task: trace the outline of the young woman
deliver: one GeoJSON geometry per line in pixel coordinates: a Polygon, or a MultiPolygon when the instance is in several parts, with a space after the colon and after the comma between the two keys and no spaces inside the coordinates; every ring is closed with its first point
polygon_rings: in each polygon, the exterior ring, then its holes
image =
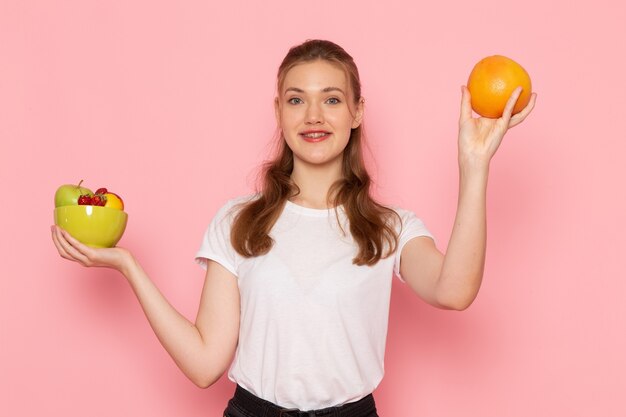
{"type": "Polygon", "coordinates": [[[58,227],[52,227],[52,238],[61,257],[86,265],[114,268],[126,276],[159,340],[185,374],[201,388],[214,384],[230,365],[229,376],[238,386],[223,415],[233,417],[318,415],[364,417],[377,416],[372,393],[382,379],[392,274],[398,275],[420,297],[437,308],[464,310],[477,296],[483,274],[486,240],[486,191],[489,163],[507,130],[523,121],[535,105],[535,93],[525,110],[511,117],[512,109],[522,89],[515,90],[500,119],[472,118],[469,90],[463,86],[458,140],[459,148],[460,189],[456,219],[445,257],[436,247],[431,234],[413,212],[379,205],[370,195],[370,180],[362,159],[362,124],[364,108],[358,71],[352,58],[339,46],[329,41],[311,40],[290,49],[279,68],[275,112],[281,135],[278,155],[265,166],[262,188],[256,194],[232,199],[220,209],[206,231],[195,259],[207,271],[197,318],[194,324],[178,313],[160,293],[129,251],[122,248],[96,249],[85,246],[58,227]]]}

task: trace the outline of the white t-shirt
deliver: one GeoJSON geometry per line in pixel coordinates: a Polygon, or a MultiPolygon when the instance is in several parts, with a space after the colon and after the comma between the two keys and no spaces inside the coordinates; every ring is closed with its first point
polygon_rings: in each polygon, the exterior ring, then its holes
{"type": "Polygon", "coordinates": [[[345,237],[337,223],[334,209],[311,209],[288,202],[270,234],[276,243],[266,255],[246,259],[235,251],[230,242],[230,229],[235,214],[231,207],[252,197],[248,196],[230,200],[216,214],[205,233],[195,259],[205,270],[208,258],[218,262],[237,277],[241,300],[240,332],[236,353],[228,374],[229,379],[261,398],[284,407],[305,410],[325,408],[359,400],[373,391],[382,380],[392,277],[394,272],[399,276],[400,251],[410,239],[420,236],[432,236],[421,221],[410,211],[394,208],[402,220],[402,228],[398,223],[399,245],[394,254],[372,266],[358,266],[351,263],[359,248],[350,235],[346,214],[340,206],[339,213],[346,232],[345,237]]]}

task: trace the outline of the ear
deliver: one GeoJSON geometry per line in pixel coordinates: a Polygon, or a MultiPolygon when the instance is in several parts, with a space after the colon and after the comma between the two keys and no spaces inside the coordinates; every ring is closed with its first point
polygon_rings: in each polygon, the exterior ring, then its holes
{"type": "Polygon", "coordinates": [[[352,129],[355,129],[359,127],[362,122],[364,113],[364,99],[362,96],[361,98],[357,104],[356,109],[355,115],[354,119],[352,123],[352,129]]]}
{"type": "Polygon", "coordinates": [[[280,120],[280,106],[278,97],[275,97],[274,102],[274,106],[276,122],[279,127],[281,125],[280,120]]]}

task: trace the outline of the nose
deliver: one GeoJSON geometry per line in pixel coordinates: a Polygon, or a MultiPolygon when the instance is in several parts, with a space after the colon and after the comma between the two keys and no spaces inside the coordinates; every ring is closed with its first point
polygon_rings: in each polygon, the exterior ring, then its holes
{"type": "Polygon", "coordinates": [[[305,122],[308,124],[319,124],[324,122],[323,115],[322,111],[318,105],[314,103],[307,106],[305,117],[305,122]]]}

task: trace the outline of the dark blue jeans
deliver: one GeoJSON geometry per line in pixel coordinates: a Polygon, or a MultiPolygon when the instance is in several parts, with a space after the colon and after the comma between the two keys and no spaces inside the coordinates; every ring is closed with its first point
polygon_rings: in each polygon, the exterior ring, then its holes
{"type": "Polygon", "coordinates": [[[272,403],[257,397],[237,384],[235,393],[224,412],[224,417],[315,417],[319,416],[328,417],[379,417],[377,413],[374,400],[371,394],[358,401],[337,407],[333,407],[317,410],[308,410],[306,411],[287,409],[282,408],[272,403]]]}

